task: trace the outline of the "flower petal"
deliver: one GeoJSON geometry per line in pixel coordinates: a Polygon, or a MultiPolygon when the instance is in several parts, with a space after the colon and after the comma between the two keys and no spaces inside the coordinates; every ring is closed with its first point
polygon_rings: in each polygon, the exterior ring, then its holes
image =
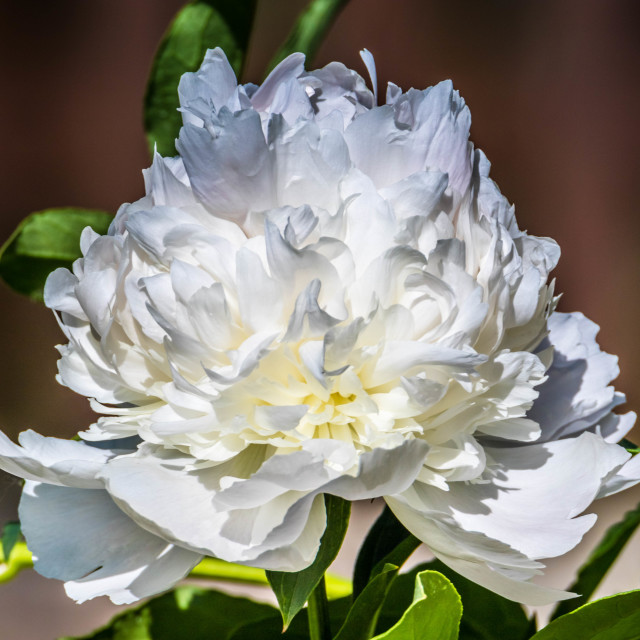
{"type": "Polygon", "coordinates": [[[34,557],[34,568],[44,576],[64,580],[67,594],[79,602],[107,594],[115,604],[126,604],[168,589],[187,574],[201,559],[201,555],[172,545],[142,529],[118,509],[106,491],[61,487],[27,481],[21,501],[19,512],[22,530],[34,557]]]}

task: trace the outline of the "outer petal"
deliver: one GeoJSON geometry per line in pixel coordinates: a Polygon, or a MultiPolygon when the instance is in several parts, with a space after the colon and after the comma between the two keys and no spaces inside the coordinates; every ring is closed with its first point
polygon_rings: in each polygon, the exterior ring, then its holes
{"type": "Polygon", "coordinates": [[[283,559],[288,570],[299,570],[311,564],[324,527],[324,521],[316,497],[325,492],[351,499],[363,499],[404,490],[417,477],[428,448],[424,442],[414,441],[392,450],[379,450],[362,456],[358,466],[349,448],[336,441],[312,441],[309,450],[274,456],[262,464],[247,453],[230,463],[189,471],[177,461],[167,460],[151,455],[140,457],[121,457],[105,467],[103,474],[107,489],[119,506],[145,529],[200,553],[210,554],[229,561],[282,570],[283,559]],[[238,478],[238,474],[249,475],[247,479],[238,478]],[[251,475],[251,466],[258,469],[251,475]]]}
{"type": "Polygon", "coordinates": [[[640,455],[636,455],[608,477],[603,484],[597,497],[600,498],[612,495],[626,489],[636,485],[640,482],[640,455]]]}
{"type": "Polygon", "coordinates": [[[618,441],[633,426],[632,417],[614,420],[608,417],[613,408],[625,401],[624,395],[616,392],[609,384],[618,374],[617,358],[601,351],[595,339],[599,327],[579,313],[555,313],[548,319],[549,333],[548,339],[541,346],[541,350],[550,344],[554,347],[554,358],[551,366],[547,372],[548,380],[538,388],[540,394],[527,416],[539,423],[542,429],[542,440],[550,440],[578,434],[588,429],[593,430],[602,422],[607,432],[602,434],[609,440],[618,441]]]}
{"type": "Polygon", "coordinates": [[[449,174],[449,183],[459,194],[463,194],[470,184],[472,168],[472,148],[468,140],[470,121],[470,113],[464,102],[453,88],[450,81],[446,81],[422,92],[412,90],[403,95],[392,105],[374,108],[354,120],[344,133],[356,166],[370,177],[378,187],[388,186],[418,171],[436,170],[449,174]]]}
{"type": "Polygon", "coordinates": [[[506,545],[476,532],[464,531],[445,514],[418,510],[408,505],[402,498],[386,496],[385,500],[399,520],[416,536],[427,543],[434,555],[462,575],[506,598],[531,605],[541,605],[572,597],[576,594],[539,586],[527,581],[539,572],[543,565],[530,559],[506,545]]]}
{"type": "Polygon", "coordinates": [[[46,482],[50,484],[82,488],[102,488],[103,483],[95,477],[107,460],[114,455],[113,451],[96,448],[81,442],[44,437],[30,430],[20,434],[21,447],[13,443],[7,436],[0,432],[0,468],[19,477],[29,480],[46,482]]]}
{"type": "Polygon", "coordinates": [[[463,528],[484,533],[511,546],[532,558],[554,557],[565,553],[577,544],[596,519],[594,515],[575,517],[586,509],[596,497],[603,481],[630,457],[622,447],[605,443],[598,435],[586,433],[578,438],[514,448],[486,449],[487,455],[496,462],[495,477],[492,483],[467,486],[452,485],[451,490],[445,499],[455,518],[463,528]]]}
{"type": "Polygon", "coordinates": [[[218,110],[229,102],[237,89],[237,83],[235,74],[222,49],[218,47],[207,51],[203,62],[198,71],[194,73],[186,73],[181,78],[178,89],[184,124],[188,123],[201,125],[205,118],[210,117],[212,108],[218,110]]]}
{"type": "MultiPolygon", "coordinates": [[[[283,569],[282,561],[290,571],[302,569],[312,562],[324,527],[324,508],[314,502],[314,497],[292,491],[265,499],[253,509],[250,504],[234,510],[216,508],[214,501],[223,476],[238,473],[238,458],[232,463],[190,472],[178,464],[149,455],[144,457],[124,457],[114,461],[104,469],[104,478],[109,492],[120,507],[141,526],[155,534],[197,552],[215,556],[225,560],[279,570],[283,569]]],[[[253,465],[250,456],[244,456],[244,465],[253,465]]]]}
{"type": "Polygon", "coordinates": [[[182,128],[176,146],[183,159],[194,193],[210,212],[216,215],[242,223],[250,209],[265,209],[273,206],[271,163],[259,116],[256,112],[249,110],[233,113],[224,108],[218,115],[218,131],[215,137],[206,129],[189,124],[182,128]]]}
{"type": "MultiPolygon", "coordinates": [[[[535,572],[517,572],[512,575],[499,565],[510,557],[532,560],[560,555],[576,546],[584,534],[595,522],[595,515],[577,517],[597,496],[603,483],[622,466],[629,456],[621,447],[605,443],[599,436],[585,432],[580,438],[508,449],[486,449],[487,455],[495,460],[495,476],[491,483],[477,484],[451,483],[448,492],[419,483],[399,497],[386,498],[390,505],[403,524],[424,541],[445,562],[463,574],[506,597],[530,604],[541,604],[545,597],[543,592],[531,591],[529,586],[514,590],[511,584],[495,577],[497,572],[526,582],[535,572]],[[502,559],[489,555],[502,546],[509,550],[502,559]],[[485,565],[484,570],[465,565],[468,560],[485,565]],[[461,540],[453,543],[455,535],[461,540]]],[[[550,593],[547,602],[557,599],[558,593],[550,593]]]]}
{"type": "Polygon", "coordinates": [[[140,528],[117,507],[105,491],[60,487],[29,481],[25,485],[19,512],[22,528],[28,545],[34,556],[34,567],[44,576],[64,580],[67,594],[80,602],[102,595],[109,595],[114,604],[127,604],[169,588],[186,575],[201,559],[201,555],[172,545],[140,528]]]}

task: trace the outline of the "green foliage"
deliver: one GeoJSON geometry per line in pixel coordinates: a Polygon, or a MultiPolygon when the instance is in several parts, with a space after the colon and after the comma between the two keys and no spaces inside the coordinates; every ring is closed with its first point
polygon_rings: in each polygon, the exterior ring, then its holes
{"type": "Polygon", "coordinates": [[[324,495],[327,518],[327,526],[321,540],[319,551],[313,563],[306,569],[296,573],[267,571],[267,577],[279,603],[285,629],[287,628],[297,613],[301,610],[311,594],[322,578],[325,572],[336,556],[342,544],[348,525],[351,505],[349,501],[330,495],[324,495]]]}
{"type": "MultiPolygon", "coordinates": [[[[259,620],[244,626],[233,635],[232,640],[309,640],[309,633],[307,613],[306,607],[294,619],[286,631],[282,631],[282,619],[279,613],[275,610],[276,616],[259,620]]],[[[330,623],[332,634],[335,634],[345,618],[351,605],[351,597],[345,597],[329,602],[330,623]]]]}
{"type": "Polygon", "coordinates": [[[391,564],[386,564],[378,575],[371,579],[355,601],[348,614],[344,623],[334,640],[368,640],[374,633],[381,608],[391,585],[398,572],[398,567],[391,564]]]}
{"type": "Polygon", "coordinates": [[[527,617],[521,605],[496,594],[463,577],[436,559],[426,565],[430,569],[441,573],[449,579],[459,594],[463,603],[463,611],[460,629],[460,640],[501,640],[505,638],[512,640],[526,640],[531,634],[531,622],[527,617]]]}
{"type": "MultiPolygon", "coordinates": [[[[389,630],[379,635],[375,636],[375,640],[457,640],[462,611],[462,602],[455,588],[447,578],[438,572],[426,570],[417,574],[415,578],[415,587],[413,601],[397,623],[389,630]]],[[[501,635],[500,638],[511,638],[507,635],[501,635]]]]}
{"type": "Polygon", "coordinates": [[[630,453],[634,455],[638,453],[640,453],[640,449],[637,445],[625,438],[618,443],[622,446],[630,453]]]}
{"type": "Polygon", "coordinates": [[[627,512],[622,520],[609,528],[601,541],[591,554],[584,565],[580,568],[576,581],[568,590],[580,594],[579,597],[563,601],[556,608],[552,616],[554,618],[564,615],[586,604],[607,572],[611,567],[619,554],[640,523],[640,504],[636,509],[627,512]]]}
{"type": "Polygon", "coordinates": [[[79,244],[81,232],[86,226],[90,226],[99,234],[106,233],[113,216],[101,211],[67,207],[50,209],[32,214],[22,221],[15,231],[0,250],[0,275],[11,288],[38,301],[42,301],[44,284],[50,272],[60,267],[70,267],[74,260],[81,256],[79,244]]]}
{"type": "Polygon", "coordinates": [[[140,607],[129,610],[116,617],[105,627],[94,633],[74,640],[175,640],[179,638],[187,638],[191,640],[236,640],[243,627],[259,621],[279,619],[278,611],[269,605],[260,604],[244,598],[233,597],[220,592],[188,587],[182,587],[151,600],[140,607]]]}
{"type": "Polygon", "coordinates": [[[1,541],[3,558],[8,560],[14,547],[21,537],[21,531],[19,522],[10,522],[5,524],[2,533],[1,541]]]}
{"type": "Polygon", "coordinates": [[[183,122],[178,110],[179,104],[177,88],[180,78],[184,73],[197,70],[201,64],[206,50],[218,46],[223,49],[237,75],[241,73],[247,49],[255,11],[256,0],[194,0],[179,12],[163,38],[155,57],[148,82],[144,103],[144,124],[150,149],[153,154],[155,144],[159,153],[166,156],[175,155],[175,140],[183,122]]]}
{"type": "Polygon", "coordinates": [[[575,610],[552,621],[545,627],[534,635],[531,640],[637,640],[640,636],[640,590],[622,593],[587,604],[575,610]]]}
{"type": "Polygon", "coordinates": [[[376,575],[386,563],[394,564],[400,567],[420,544],[419,540],[407,531],[405,527],[400,523],[389,508],[385,506],[384,510],[373,525],[363,543],[356,560],[353,578],[353,590],[354,598],[358,596],[372,576],[376,575]]]}
{"type": "Polygon", "coordinates": [[[305,10],[301,13],[287,39],[271,60],[268,69],[269,71],[290,54],[296,52],[304,52],[308,59],[312,60],[324,37],[343,8],[348,4],[349,0],[311,0],[305,10]]]}
{"type": "Polygon", "coordinates": [[[459,594],[463,604],[463,611],[460,626],[459,640],[526,640],[535,628],[527,618],[523,609],[519,604],[508,600],[464,578],[439,561],[435,560],[416,567],[406,574],[401,574],[392,585],[383,607],[376,632],[380,634],[396,624],[413,600],[415,580],[418,574],[424,571],[435,571],[445,576],[453,585],[459,594]]]}

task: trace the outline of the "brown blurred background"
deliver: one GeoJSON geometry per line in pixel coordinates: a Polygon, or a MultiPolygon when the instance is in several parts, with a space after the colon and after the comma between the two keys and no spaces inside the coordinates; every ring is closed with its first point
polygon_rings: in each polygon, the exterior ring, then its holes
{"type": "MultiPolygon", "coordinates": [[[[622,373],[616,386],[629,396],[629,408],[640,410],[640,343],[635,335],[639,324],[640,218],[636,212],[640,163],[640,81],[640,4],[631,0],[353,0],[332,28],[313,65],[317,67],[336,59],[366,74],[357,52],[365,46],[375,54],[380,88],[390,79],[403,88],[421,88],[450,77],[469,105],[473,115],[472,138],[493,163],[492,176],[516,207],[520,228],[558,240],[563,257],[556,273],[563,311],[581,310],[601,326],[600,343],[605,350],[619,355],[622,373]]],[[[141,171],[149,162],[142,126],[141,108],[146,78],[158,42],[182,0],[0,0],[1,156],[0,242],[4,240],[27,213],[52,206],[74,205],[115,211],[120,203],[137,199],[143,192],[141,171]]],[[[0,286],[0,352],[0,427],[12,437],[29,427],[46,434],[70,436],[93,420],[86,401],[55,383],[56,345],[62,337],[50,312],[0,286]]],[[[46,640],[64,634],[85,632],[114,611],[107,602],[94,602],[78,607],[66,600],[60,585],[27,572],[12,584],[0,587],[0,638],[46,640]],[[27,613],[36,605],[41,618],[27,613]]],[[[261,81],[263,69],[305,2],[301,0],[261,0],[244,80],[261,81]]],[[[20,484],[3,473],[0,477],[0,518],[12,517],[20,484]]],[[[612,503],[610,518],[624,510],[626,502],[640,498],[638,491],[612,503]]]]}

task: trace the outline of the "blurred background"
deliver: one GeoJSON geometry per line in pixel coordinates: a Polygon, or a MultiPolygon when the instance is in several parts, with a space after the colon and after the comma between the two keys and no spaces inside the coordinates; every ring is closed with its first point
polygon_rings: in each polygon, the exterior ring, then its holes
{"type": "MultiPolygon", "coordinates": [[[[640,180],[640,82],[640,4],[632,0],[353,0],[338,19],[312,64],[317,67],[337,59],[367,76],[357,51],[366,46],[375,55],[380,88],[390,79],[404,89],[423,88],[449,77],[470,106],[473,118],[471,137],[493,163],[492,176],[516,208],[519,225],[533,234],[553,237],[562,247],[562,259],[555,273],[563,311],[581,310],[602,327],[599,340],[604,350],[618,354],[622,372],[616,386],[628,395],[628,408],[640,410],[640,340],[636,339],[640,316],[640,217],[637,211],[640,180]]],[[[154,51],[182,0],[0,0],[0,124],[2,139],[0,209],[0,242],[4,241],[26,214],[52,206],[75,205],[114,212],[120,204],[143,195],[142,169],[150,164],[142,127],[142,98],[154,51]]],[[[48,435],[71,436],[94,420],[86,401],[54,382],[57,355],[53,347],[63,338],[50,311],[15,294],[0,284],[0,428],[12,438],[28,427],[48,435]]],[[[20,640],[45,640],[88,631],[117,611],[105,598],[79,606],[66,599],[61,585],[25,571],[14,583],[0,586],[0,636],[20,640]]],[[[305,0],[261,0],[244,80],[258,82],[276,47],[285,37],[305,0]]],[[[632,491],[599,507],[603,516],[596,532],[563,563],[553,567],[555,586],[569,583],[572,571],[605,526],[640,499],[640,491],[632,491]]],[[[601,592],[640,587],[638,565],[640,541],[635,539],[601,592]]],[[[0,520],[14,519],[20,483],[6,474],[0,475],[0,520]]],[[[361,508],[362,525],[374,515],[361,508]]]]}

